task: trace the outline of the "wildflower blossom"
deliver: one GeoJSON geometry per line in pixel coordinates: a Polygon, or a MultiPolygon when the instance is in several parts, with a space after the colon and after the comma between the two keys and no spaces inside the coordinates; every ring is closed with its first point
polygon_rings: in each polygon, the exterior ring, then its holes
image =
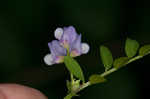
{"type": "Polygon", "coordinates": [[[64,56],[68,55],[67,54],[68,51],[70,53],[68,54],[72,57],[76,57],[81,55],[84,54],[88,53],[89,49],[89,45],[86,43],[81,43],[81,35],[82,34],[78,35],[74,27],[72,26],[68,26],[70,27],[58,28],[54,31],[54,35],[57,40],[53,40],[53,41],[48,43],[48,47],[49,47],[51,53],[47,54],[44,58],[44,60],[47,65],[51,65],[61,63],[64,61],[64,56]]]}

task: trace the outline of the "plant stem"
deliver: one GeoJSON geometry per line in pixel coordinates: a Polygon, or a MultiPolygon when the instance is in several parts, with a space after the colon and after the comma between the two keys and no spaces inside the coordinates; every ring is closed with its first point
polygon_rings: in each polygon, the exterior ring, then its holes
{"type": "Polygon", "coordinates": [[[126,65],[132,62],[141,58],[143,58],[143,56],[137,56],[133,58],[128,61],[126,65]]]}
{"type": "MultiPolygon", "coordinates": [[[[109,70],[104,72],[105,73],[99,74],[103,77],[104,77],[118,70],[117,68],[113,68],[109,70]]],[[[78,92],[91,85],[89,81],[87,82],[82,85],[81,86],[78,91],[78,92]]],[[[143,57],[144,56],[137,56],[128,61],[126,65],[134,61],[143,57]]]]}
{"type": "Polygon", "coordinates": [[[118,70],[115,68],[113,68],[101,74],[101,77],[104,77],[118,70]]]}
{"type": "Polygon", "coordinates": [[[71,93],[68,94],[68,95],[63,98],[65,99],[71,99],[74,95],[71,93]]]}
{"type": "MultiPolygon", "coordinates": [[[[118,70],[115,68],[113,68],[111,69],[110,70],[105,72],[100,75],[103,77],[104,77],[118,70]]],[[[78,91],[78,92],[82,90],[91,85],[91,83],[89,81],[87,82],[82,85],[81,86],[78,91]]]]}
{"type": "MultiPolygon", "coordinates": [[[[92,85],[89,80],[88,82],[84,83],[81,85],[80,85],[79,89],[78,89],[74,92],[77,93],[89,86],[92,85]]],[[[117,68],[113,68],[109,70],[104,72],[105,73],[100,74],[100,76],[104,77],[118,70],[117,68]]],[[[128,61],[125,65],[126,65],[130,63],[139,59],[143,58],[143,56],[137,56],[133,58],[128,61]]],[[[68,98],[63,98],[66,99],[71,99],[74,95],[75,97],[75,93],[73,96],[71,93],[69,94],[65,97],[70,97],[68,98]]],[[[71,80],[73,81],[74,81],[72,73],[71,75],[71,80]],[[73,80],[72,80],[72,79],[73,79],[73,80]]],[[[149,52],[149,54],[150,54],[150,53],[149,52]]]]}
{"type": "Polygon", "coordinates": [[[72,73],[70,73],[70,77],[72,85],[74,84],[74,78],[72,73]]]}

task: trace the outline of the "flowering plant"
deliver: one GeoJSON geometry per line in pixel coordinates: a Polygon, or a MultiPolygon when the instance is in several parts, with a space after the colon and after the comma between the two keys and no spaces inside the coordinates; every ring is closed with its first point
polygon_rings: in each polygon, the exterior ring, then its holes
{"type": "Polygon", "coordinates": [[[54,35],[55,33],[55,38],[58,40],[53,40],[53,41],[48,43],[48,44],[51,54],[47,54],[44,59],[46,64],[51,65],[60,63],[64,62],[64,56],[67,56],[68,53],[68,56],[74,57],[79,56],[82,54],[84,54],[88,53],[89,49],[89,45],[85,43],[81,43],[81,33],[79,36],[76,32],[75,28],[71,26],[68,27],[60,28],[58,28],[56,29],[54,35]]]}
{"type": "Polygon", "coordinates": [[[110,50],[106,47],[102,45],[100,47],[100,52],[101,58],[105,68],[105,72],[101,74],[94,74],[89,77],[89,81],[86,82],[81,68],[79,64],[74,58],[75,57],[83,55],[81,54],[86,54],[88,53],[90,48],[88,44],[86,43],[82,43],[81,40],[81,33],[80,35],[78,34],[73,26],[68,26],[70,27],[58,28],[56,29],[54,33],[55,37],[58,40],[54,40],[48,43],[48,47],[49,47],[51,53],[47,54],[44,58],[44,60],[47,65],[51,65],[55,64],[64,63],[68,70],[69,70],[71,79],[70,80],[69,82],[67,79],[67,83],[68,93],[64,98],[65,99],[70,99],[75,96],[77,96],[78,92],[79,92],[85,88],[94,84],[102,83],[106,81],[106,76],[114,72],[132,62],[138,59],[143,58],[143,56],[150,54],[150,45],[145,45],[141,47],[140,48],[140,44],[135,40],[133,40],[129,38],[126,39],[125,46],[125,50],[126,56],[117,58],[118,59],[113,59],[113,57],[110,50]],[[138,51],[138,55],[137,53],[138,51]]]}

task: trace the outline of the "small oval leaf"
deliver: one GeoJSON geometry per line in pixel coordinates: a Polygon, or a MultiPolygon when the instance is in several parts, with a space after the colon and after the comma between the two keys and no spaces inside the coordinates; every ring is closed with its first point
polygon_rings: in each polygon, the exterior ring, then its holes
{"type": "Polygon", "coordinates": [[[125,52],[128,57],[131,58],[136,55],[137,52],[139,47],[139,43],[135,40],[133,40],[129,38],[127,38],[125,45],[125,52]]]}
{"type": "Polygon", "coordinates": [[[73,57],[68,56],[64,56],[64,62],[68,70],[76,77],[84,82],[85,81],[84,76],[82,70],[80,66],[77,62],[77,61],[72,58],[73,57]]]}
{"type": "Polygon", "coordinates": [[[113,64],[115,68],[120,68],[125,65],[126,65],[126,64],[129,60],[129,58],[127,57],[122,57],[115,59],[115,60],[113,64]]]}
{"type": "Polygon", "coordinates": [[[105,78],[100,76],[100,75],[95,74],[89,77],[89,79],[90,83],[93,84],[102,83],[106,81],[106,79],[105,78]]]}
{"type": "Polygon", "coordinates": [[[145,45],[141,47],[139,51],[139,55],[143,56],[149,54],[150,52],[150,45],[145,45]]]}
{"type": "Polygon", "coordinates": [[[102,61],[104,65],[106,71],[112,67],[113,62],[113,58],[111,52],[107,47],[103,46],[101,46],[100,49],[100,53],[102,61]]]}

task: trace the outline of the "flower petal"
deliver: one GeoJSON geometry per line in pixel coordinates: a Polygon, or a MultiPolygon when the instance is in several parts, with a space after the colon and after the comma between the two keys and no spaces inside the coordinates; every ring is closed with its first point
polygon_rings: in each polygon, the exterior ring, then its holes
{"type": "Polygon", "coordinates": [[[70,27],[65,27],[64,30],[64,32],[60,41],[61,41],[61,43],[65,46],[69,46],[76,40],[77,36],[77,34],[75,28],[72,26],[68,26],[70,27]]]}
{"type": "Polygon", "coordinates": [[[87,43],[83,43],[81,44],[82,54],[87,54],[88,53],[90,48],[88,44],[87,43]]]}
{"type": "Polygon", "coordinates": [[[71,52],[71,56],[77,56],[81,55],[82,52],[81,47],[81,34],[79,35],[78,36],[74,42],[72,43],[70,51],[71,52]]]}
{"type": "Polygon", "coordinates": [[[60,40],[63,34],[63,29],[61,28],[57,28],[54,33],[56,39],[60,40]]]}
{"type": "Polygon", "coordinates": [[[64,56],[57,56],[54,61],[55,61],[56,64],[63,63],[64,61],[64,56]]]}
{"type": "Polygon", "coordinates": [[[67,54],[66,49],[61,46],[59,41],[55,40],[51,41],[53,42],[48,43],[48,45],[50,49],[51,53],[53,57],[60,56],[65,56],[67,54]]]}
{"type": "Polygon", "coordinates": [[[47,54],[44,58],[44,62],[48,65],[53,65],[54,63],[53,58],[51,54],[47,54]]]}

